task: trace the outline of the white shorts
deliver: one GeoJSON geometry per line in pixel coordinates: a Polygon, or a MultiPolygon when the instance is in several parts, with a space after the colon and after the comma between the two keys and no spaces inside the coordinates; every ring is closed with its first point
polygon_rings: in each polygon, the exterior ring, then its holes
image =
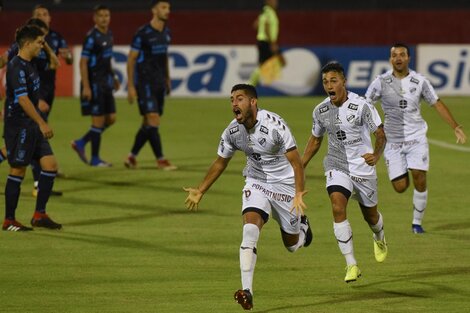
{"type": "Polygon", "coordinates": [[[343,172],[334,170],[331,170],[325,173],[326,179],[326,187],[333,186],[341,186],[345,188],[351,192],[353,198],[366,207],[372,207],[378,204],[377,185],[377,178],[366,178],[349,175],[343,172]]]}
{"type": "Polygon", "coordinates": [[[269,184],[253,180],[247,180],[243,189],[242,202],[243,200],[242,212],[248,208],[254,208],[259,209],[272,216],[278,223],[283,231],[289,234],[298,234],[300,231],[300,217],[296,216],[295,211],[291,213],[290,211],[293,205],[293,201],[295,194],[295,187],[290,185],[280,184],[269,184]]]}
{"type": "Polygon", "coordinates": [[[429,147],[426,136],[409,141],[396,143],[392,143],[387,142],[384,151],[384,156],[390,181],[407,173],[409,169],[428,171],[429,167],[429,147]]]}

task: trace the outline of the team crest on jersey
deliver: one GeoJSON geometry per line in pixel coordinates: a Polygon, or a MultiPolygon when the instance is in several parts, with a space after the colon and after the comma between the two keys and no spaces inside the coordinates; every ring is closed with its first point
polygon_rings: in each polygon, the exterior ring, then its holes
{"type": "Polygon", "coordinates": [[[392,83],[393,80],[392,77],[389,76],[384,79],[385,83],[389,84],[392,83]]]}
{"type": "Polygon", "coordinates": [[[410,82],[415,84],[419,84],[419,80],[413,77],[411,77],[410,82]]]}
{"type": "Polygon", "coordinates": [[[319,110],[319,113],[322,114],[327,112],[328,110],[329,112],[329,107],[327,106],[323,106],[325,107],[321,107],[319,110]]]}
{"type": "Polygon", "coordinates": [[[259,144],[264,147],[266,144],[266,138],[259,138],[258,141],[259,144]]]}
{"type": "Polygon", "coordinates": [[[348,122],[352,123],[354,121],[355,115],[347,115],[346,119],[347,119],[348,122]]]}
{"type": "Polygon", "coordinates": [[[352,103],[348,105],[348,108],[352,110],[356,110],[357,112],[358,108],[358,106],[359,105],[355,104],[352,103]]]}
{"type": "Polygon", "coordinates": [[[260,132],[261,132],[267,135],[269,134],[268,128],[264,126],[261,126],[260,128],[260,132]]]}
{"type": "Polygon", "coordinates": [[[410,88],[410,92],[411,94],[415,93],[417,89],[415,88],[410,88]]]}
{"type": "Polygon", "coordinates": [[[239,125],[235,126],[229,129],[230,136],[231,135],[232,135],[238,132],[239,130],[239,126],[237,126],[239,125]]]}
{"type": "Polygon", "coordinates": [[[402,110],[403,109],[407,108],[407,100],[403,100],[405,99],[399,101],[399,106],[402,110]]]}

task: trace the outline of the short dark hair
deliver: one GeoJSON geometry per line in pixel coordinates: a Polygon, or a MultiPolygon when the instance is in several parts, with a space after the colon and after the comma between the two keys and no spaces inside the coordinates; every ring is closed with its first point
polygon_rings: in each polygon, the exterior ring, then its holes
{"type": "Polygon", "coordinates": [[[33,14],[35,10],[40,9],[44,9],[49,10],[48,7],[44,6],[46,5],[40,4],[38,4],[34,6],[33,9],[33,14]]]}
{"type": "Polygon", "coordinates": [[[170,0],[152,0],[151,3],[151,8],[152,8],[160,2],[165,2],[170,3],[170,0]]]}
{"type": "Polygon", "coordinates": [[[44,36],[44,34],[42,30],[36,26],[32,25],[24,25],[16,30],[15,39],[16,43],[18,44],[19,48],[22,48],[26,42],[32,41],[36,40],[37,37],[44,36]]]}
{"type": "Polygon", "coordinates": [[[41,28],[39,29],[44,29],[49,30],[49,28],[45,22],[40,19],[36,18],[31,18],[27,21],[26,25],[31,25],[41,28]]]}
{"type": "Polygon", "coordinates": [[[110,8],[107,6],[103,4],[99,4],[97,5],[93,8],[93,12],[96,13],[99,11],[104,10],[110,11],[110,8]]]}
{"type": "Polygon", "coordinates": [[[321,72],[323,74],[330,72],[335,72],[339,73],[344,76],[345,76],[344,68],[343,67],[339,62],[335,61],[330,61],[322,67],[321,72]]]}
{"type": "Polygon", "coordinates": [[[258,97],[257,92],[255,87],[249,84],[237,84],[232,87],[231,93],[238,90],[242,90],[250,97],[255,98],[257,99],[258,97]]]}
{"type": "Polygon", "coordinates": [[[405,44],[401,43],[396,43],[391,47],[394,48],[405,48],[408,56],[410,56],[410,51],[409,47],[405,44]]]}

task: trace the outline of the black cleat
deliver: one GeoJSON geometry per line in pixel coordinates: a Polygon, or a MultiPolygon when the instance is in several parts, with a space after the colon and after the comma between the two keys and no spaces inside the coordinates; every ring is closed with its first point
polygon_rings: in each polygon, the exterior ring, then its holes
{"type": "Polygon", "coordinates": [[[27,231],[32,231],[33,229],[29,227],[27,227],[18,222],[19,221],[6,219],[5,218],[2,228],[3,231],[10,231],[14,232],[27,231]]]}
{"type": "Polygon", "coordinates": [[[244,289],[246,290],[239,289],[241,290],[236,291],[234,295],[234,297],[235,301],[241,305],[244,310],[251,310],[253,307],[253,302],[252,295],[249,289],[244,289]]]}
{"type": "Polygon", "coordinates": [[[305,233],[305,241],[303,246],[306,247],[308,247],[311,243],[313,239],[313,234],[310,226],[309,221],[306,215],[302,215],[304,216],[301,216],[301,224],[303,224],[307,226],[307,230],[306,231],[302,229],[305,233]]]}
{"type": "Polygon", "coordinates": [[[49,218],[48,214],[35,212],[35,213],[31,221],[31,225],[34,227],[42,227],[50,229],[61,229],[62,225],[55,222],[51,219],[49,218]]]}

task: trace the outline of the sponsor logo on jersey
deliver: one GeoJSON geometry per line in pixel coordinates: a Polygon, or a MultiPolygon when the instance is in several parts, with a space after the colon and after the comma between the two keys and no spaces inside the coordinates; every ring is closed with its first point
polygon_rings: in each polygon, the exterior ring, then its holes
{"type": "Polygon", "coordinates": [[[341,118],[340,120],[339,114],[337,114],[335,119],[335,123],[333,124],[337,125],[341,125],[342,123],[341,118]]]}
{"type": "Polygon", "coordinates": [[[252,153],[251,156],[251,158],[257,161],[260,161],[261,159],[261,155],[258,153],[252,153]]]}
{"type": "Polygon", "coordinates": [[[399,106],[402,110],[403,109],[407,108],[407,100],[403,99],[399,101],[399,106]]]}
{"type": "Polygon", "coordinates": [[[419,80],[413,77],[411,77],[410,82],[415,84],[419,84],[419,80]]]}
{"type": "Polygon", "coordinates": [[[329,111],[329,107],[328,106],[324,106],[319,109],[320,114],[327,113],[325,112],[329,111]]]}
{"type": "Polygon", "coordinates": [[[269,133],[268,128],[264,126],[261,126],[260,128],[260,132],[265,133],[267,136],[269,133]]]}
{"type": "Polygon", "coordinates": [[[352,123],[354,121],[355,115],[347,115],[346,119],[347,119],[348,122],[352,123]]]}
{"type": "Polygon", "coordinates": [[[417,89],[415,88],[410,88],[410,92],[411,94],[415,93],[417,89]]]}
{"type": "Polygon", "coordinates": [[[239,125],[235,126],[229,129],[230,136],[231,135],[232,135],[238,132],[239,130],[239,126],[237,126],[239,125]]]}
{"type": "Polygon", "coordinates": [[[246,197],[248,199],[251,195],[251,191],[246,189],[244,190],[243,191],[245,195],[245,199],[246,197]]]}
{"type": "Polygon", "coordinates": [[[224,139],[221,139],[219,146],[220,146],[220,152],[222,152],[223,153],[225,149],[224,143],[224,139]]]}
{"type": "Polygon", "coordinates": [[[298,218],[296,217],[292,217],[290,220],[290,222],[291,226],[295,226],[298,222],[298,218]]]}
{"type": "Polygon", "coordinates": [[[343,130],[339,130],[336,132],[336,136],[338,140],[343,141],[346,139],[346,134],[343,130]]]}
{"type": "Polygon", "coordinates": [[[348,108],[352,110],[356,110],[357,112],[358,108],[358,106],[359,105],[355,104],[352,103],[348,105],[348,108]]]}
{"type": "Polygon", "coordinates": [[[350,175],[351,180],[352,180],[358,183],[364,183],[368,181],[368,179],[364,178],[362,178],[350,175]]]}
{"type": "Polygon", "coordinates": [[[393,79],[391,76],[387,76],[389,77],[384,78],[385,83],[389,84],[392,83],[393,79]]]}

